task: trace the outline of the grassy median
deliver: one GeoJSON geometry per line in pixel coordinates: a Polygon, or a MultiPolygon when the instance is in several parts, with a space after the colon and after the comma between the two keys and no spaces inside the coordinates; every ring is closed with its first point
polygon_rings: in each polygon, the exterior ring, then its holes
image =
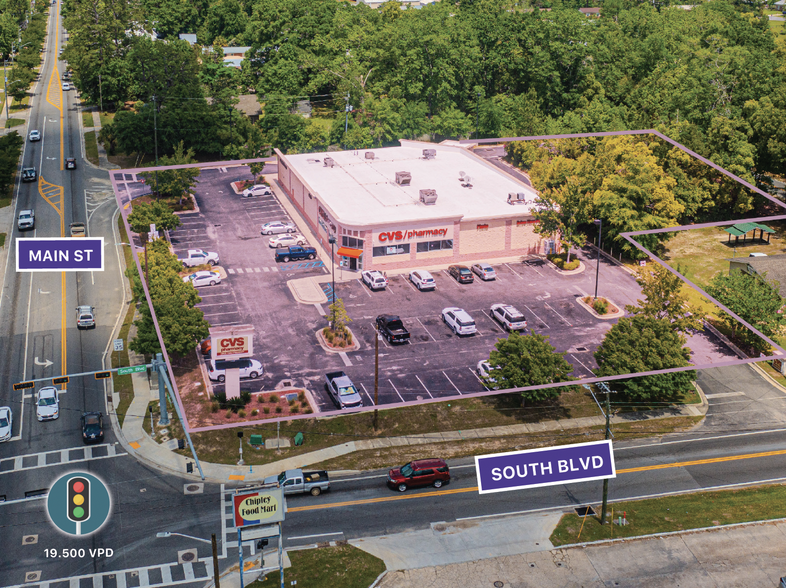
{"type": "MultiPolygon", "coordinates": [[[[300,588],[323,588],[328,586],[346,588],[367,588],[386,569],[383,561],[361,550],[349,545],[340,545],[333,547],[293,551],[287,552],[293,566],[284,570],[285,585],[300,588]]],[[[250,588],[276,588],[280,586],[280,576],[278,572],[269,573],[265,581],[256,581],[246,586],[250,588]]]]}
{"type": "Polygon", "coordinates": [[[597,517],[588,517],[584,520],[575,514],[567,514],[563,516],[550,538],[554,546],[616,538],[632,537],[664,532],[672,532],[746,522],[763,521],[786,517],[786,485],[770,485],[760,487],[721,491],[703,492],[644,500],[614,503],[609,505],[608,514],[611,521],[612,508],[615,522],[624,512],[628,525],[608,524],[600,525],[600,505],[593,505],[597,513],[597,517]]]}
{"type": "Polygon", "coordinates": [[[91,131],[84,133],[85,144],[85,148],[87,159],[92,163],[97,166],[99,165],[98,147],[97,144],[96,135],[94,131],[91,131]]]}

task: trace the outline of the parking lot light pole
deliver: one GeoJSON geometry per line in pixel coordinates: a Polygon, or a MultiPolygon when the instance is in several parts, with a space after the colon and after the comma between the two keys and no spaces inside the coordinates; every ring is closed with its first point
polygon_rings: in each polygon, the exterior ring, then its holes
{"type": "Polygon", "coordinates": [[[334,330],[335,308],[336,297],[335,286],[335,269],[334,248],[336,241],[336,237],[331,235],[329,238],[329,242],[331,245],[331,260],[332,282],[332,303],[333,309],[331,312],[331,330],[334,330]]]}
{"type": "Polygon", "coordinates": [[[375,361],[374,384],[374,402],[375,410],[374,408],[373,427],[375,431],[378,429],[378,387],[379,353],[379,341],[381,337],[378,324],[375,323],[375,361]]]}
{"type": "Polygon", "coordinates": [[[598,291],[598,285],[599,269],[601,250],[602,224],[602,219],[596,219],[592,222],[599,227],[598,240],[598,246],[597,261],[596,270],[595,291],[593,301],[597,299],[598,291]]]}

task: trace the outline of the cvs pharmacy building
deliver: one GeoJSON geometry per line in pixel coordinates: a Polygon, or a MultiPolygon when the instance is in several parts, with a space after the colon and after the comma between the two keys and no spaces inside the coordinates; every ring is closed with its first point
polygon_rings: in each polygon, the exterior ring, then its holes
{"type": "Polygon", "coordinates": [[[537,191],[508,175],[462,146],[448,143],[438,144],[401,140],[401,147],[338,152],[284,155],[277,149],[279,182],[293,204],[299,209],[326,249],[330,251],[329,237],[336,236],[336,261],[349,270],[374,269],[413,269],[453,263],[469,263],[501,257],[544,253],[544,240],[532,230],[535,222],[532,212],[537,191]]]}

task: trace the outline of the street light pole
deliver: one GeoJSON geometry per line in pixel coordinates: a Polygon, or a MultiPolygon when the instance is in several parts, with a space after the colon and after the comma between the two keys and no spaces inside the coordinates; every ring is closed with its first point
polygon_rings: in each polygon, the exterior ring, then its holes
{"type": "Polygon", "coordinates": [[[379,364],[379,341],[380,337],[378,324],[375,323],[375,361],[374,384],[374,402],[375,410],[374,408],[373,427],[375,431],[378,429],[378,386],[379,364]]]}
{"type": "Polygon", "coordinates": [[[331,235],[329,238],[329,242],[331,245],[331,259],[332,281],[332,305],[331,305],[333,309],[331,313],[331,330],[333,330],[335,326],[335,304],[336,300],[335,283],[335,265],[334,248],[336,241],[336,237],[331,235]]]}
{"type": "Polygon", "coordinates": [[[596,270],[595,291],[593,301],[597,299],[598,291],[598,285],[599,269],[601,250],[602,226],[602,219],[596,219],[592,222],[598,226],[599,226],[598,241],[598,245],[597,261],[596,270]]]}

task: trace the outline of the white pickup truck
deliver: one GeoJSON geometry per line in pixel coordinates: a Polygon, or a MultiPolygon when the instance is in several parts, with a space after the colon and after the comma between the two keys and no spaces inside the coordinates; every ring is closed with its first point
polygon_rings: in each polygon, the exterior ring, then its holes
{"type": "Polygon", "coordinates": [[[265,478],[264,484],[275,484],[284,489],[284,495],[304,493],[309,493],[314,496],[320,495],[321,493],[330,489],[330,485],[327,472],[325,471],[312,471],[304,472],[300,469],[282,471],[278,476],[272,476],[265,478]]]}
{"type": "Polygon", "coordinates": [[[195,267],[200,265],[207,264],[214,266],[220,264],[218,253],[214,252],[209,252],[199,249],[190,249],[188,253],[187,257],[178,259],[185,267],[195,267]]]}

